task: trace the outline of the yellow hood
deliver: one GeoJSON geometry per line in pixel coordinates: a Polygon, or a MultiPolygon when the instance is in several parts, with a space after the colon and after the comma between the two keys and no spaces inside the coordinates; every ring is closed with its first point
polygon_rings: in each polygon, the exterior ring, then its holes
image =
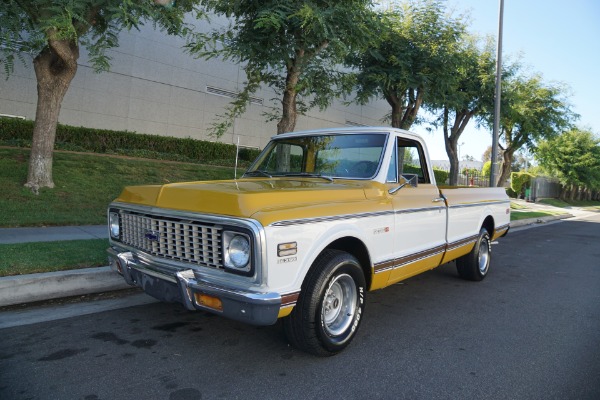
{"type": "Polygon", "coordinates": [[[191,182],[171,184],[160,186],[136,186],[126,187],[116,201],[178,210],[243,217],[252,217],[256,212],[272,210],[283,211],[314,205],[347,202],[362,202],[379,190],[372,187],[373,182],[365,181],[341,181],[329,182],[317,179],[248,179],[221,181],[191,182]]]}

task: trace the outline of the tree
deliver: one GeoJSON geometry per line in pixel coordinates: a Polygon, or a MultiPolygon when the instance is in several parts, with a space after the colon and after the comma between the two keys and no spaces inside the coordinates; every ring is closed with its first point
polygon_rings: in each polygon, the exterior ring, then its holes
{"type": "Polygon", "coordinates": [[[27,181],[25,185],[35,192],[42,187],[54,188],[52,172],[52,154],[59,115],[62,101],[76,72],[81,46],[87,47],[92,63],[97,71],[107,70],[111,59],[105,54],[106,50],[118,46],[118,33],[124,29],[136,28],[147,21],[152,21],[170,34],[178,34],[185,30],[184,15],[194,9],[193,0],[178,0],[176,6],[164,7],[151,1],[135,0],[124,1],[118,0],[53,0],[10,0],[3,2],[0,11],[0,36],[3,46],[0,46],[0,60],[8,77],[12,73],[15,57],[25,61],[25,55],[34,54],[33,63],[37,81],[37,106],[27,181]]]}
{"type": "Polygon", "coordinates": [[[370,19],[370,0],[329,1],[323,0],[315,1],[293,0],[283,2],[276,0],[216,0],[210,2],[210,10],[233,19],[233,24],[224,30],[214,30],[197,36],[187,46],[190,53],[205,58],[217,57],[243,64],[247,79],[244,89],[222,117],[222,121],[214,126],[214,135],[218,137],[225,133],[232,123],[234,118],[244,112],[251,95],[263,84],[269,85],[281,98],[281,108],[270,119],[278,119],[277,134],[295,130],[298,114],[303,114],[313,107],[326,108],[334,97],[348,90],[349,75],[339,67],[351,49],[366,45],[371,38],[367,23],[370,19]]]}
{"type": "Polygon", "coordinates": [[[491,161],[492,146],[488,146],[484,152],[481,157],[483,162],[485,163],[489,161],[491,161]]]}
{"type": "Polygon", "coordinates": [[[381,11],[377,17],[377,26],[376,33],[379,38],[375,45],[361,53],[353,54],[349,62],[357,71],[357,102],[365,104],[374,97],[383,97],[391,107],[391,126],[408,130],[416,120],[421,106],[437,95],[436,91],[445,89],[454,72],[449,62],[449,56],[460,41],[466,29],[461,17],[456,18],[446,12],[443,0],[423,0],[421,1],[405,1],[388,11],[381,11]]]}
{"type": "Polygon", "coordinates": [[[483,176],[489,178],[491,171],[491,160],[488,160],[484,162],[481,173],[482,175],[483,176]]]}
{"type": "Polygon", "coordinates": [[[559,179],[564,189],[561,197],[572,199],[577,193],[584,194],[589,198],[594,191],[598,191],[600,187],[600,139],[591,132],[586,130],[572,129],[552,139],[541,141],[538,145],[535,153],[535,157],[544,169],[559,179]]]}
{"type": "Polygon", "coordinates": [[[457,147],[459,139],[469,122],[475,117],[482,119],[493,111],[494,87],[494,77],[495,61],[492,41],[488,39],[484,46],[480,46],[476,38],[472,37],[464,40],[451,59],[453,73],[443,91],[432,102],[430,108],[443,110],[440,118],[443,128],[445,147],[450,163],[450,185],[456,185],[458,181],[458,169],[459,163],[457,147]]]}
{"type": "MultiPolygon", "coordinates": [[[[571,110],[570,105],[564,95],[568,90],[563,84],[545,84],[539,74],[528,78],[522,75],[514,75],[503,83],[502,103],[500,121],[500,140],[504,142],[504,146],[500,146],[502,153],[502,162],[501,173],[497,184],[501,185],[509,178],[515,152],[520,149],[535,149],[537,141],[545,139],[551,139],[572,126],[572,121],[578,117],[571,110]]],[[[488,125],[494,124],[491,116],[488,120],[488,125]]]]}

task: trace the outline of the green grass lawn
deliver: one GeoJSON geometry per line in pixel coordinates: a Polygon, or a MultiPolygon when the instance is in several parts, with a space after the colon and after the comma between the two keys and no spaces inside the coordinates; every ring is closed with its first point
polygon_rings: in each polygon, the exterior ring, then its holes
{"type": "Polygon", "coordinates": [[[537,211],[514,211],[514,209],[511,213],[511,221],[523,220],[524,219],[537,218],[564,214],[566,213],[560,212],[537,211]]]}
{"type": "Polygon", "coordinates": [[[556,210],[558,211],[534,210],[525,204],[515,203],[517,202],[511,202],[510,209],[511,207],[511,221],[524,220],[522,219],[536,218],[566,214],[568,211],[556,210]]]}
{"type": "Polygon", "coordinates": [[[590,211],[600,211],[600,203],[593,201],[571,201],[568,203],[559,199],[542,199],[538,202],[550,205],[555,207],[566,208],[574,206],[574,207],[578,207],[583,208],[590,211]]]}
{"type": "Polygon", "coordinates": [[[15,244],[0,244],[0,277],[4,276],[56,271],[104,266],[108,265],[106,250],[109,246],[107,239],[97,239],[95,240],[85,240],[50,242],[15,244]]]}
{"type": "Polygon", "coordinates": [[[109,203],[116,198],[125,186],[144,184],[160,184],[187,181],[225,179],[233,178],[234,174],[233,168],[193,164],[134,159],[87,154],[55,153],[54,157],[53,176],[55,185],[55,189],[41,189],[39,195],[35,195],[29,190],[23,187],[27,176],[29,151],[21,149],[0,149],[0,186],[2,190],[0,197],[0,227],[102,224],[106,223],[106,210],[109,203]]]}

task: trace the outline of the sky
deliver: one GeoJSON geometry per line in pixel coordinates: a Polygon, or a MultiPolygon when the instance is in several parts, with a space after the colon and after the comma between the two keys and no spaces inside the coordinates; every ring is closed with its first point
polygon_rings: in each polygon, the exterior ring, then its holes
{"type": "MultiPolygon", "coordinates": [[[[503,49],[503,61],[521,55],[521,61],[527,68],[528,73],[538,73],[542,75],[545,82],[561,82],[567,84],[571,89],[570,101],[575,112],[581,116],[576,125],[583,128],[588,128],[600,136],[600,102],[598,98],[600,91],[600,0],[504,0],[503,49]]],[[[496,37],[498,32],[499,0],[448,0],[448,6],[460,13],[470,10],[471,32],[484,35],[490,34],[496,37]]],[[[476,129],[472,120],[459,140],[460,158],[469,155],[479,160],[487,147],[491,145],[492,137],[489,131],[476,129]]],[[[448,158],[445,151],[441,128],[432,133],[427,132],[423,127],[413,126],[411,129],[425,138],[428,146],[431,159],[440,160],[448,158]]]]}

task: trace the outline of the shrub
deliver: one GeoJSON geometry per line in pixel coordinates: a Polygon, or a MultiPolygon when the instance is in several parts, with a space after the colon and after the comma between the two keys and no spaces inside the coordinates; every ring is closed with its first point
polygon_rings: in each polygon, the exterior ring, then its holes
{"type": "Polygon", "coordinates": [[[527,172],[512,172],[511,175],[511,187],[512,191],[518,195],[520,194],[524,194],[526,188],[529,188],[531,183],[531,179],[535,176],[527,172]]]}
{"type": "Polygon", "coordinates": [[[440,170],[442,169],[433,168],[434,175],[436,180],[437,185],[442,185],[446,183],[449,175],[449,171],[440,170]]]}
{"type": "MultiPolygon", "coordinates": [[[[115,131],[72,126],[59,124],[56,133],[55,149],[87,152],[116,154],[167,160],[206,163],[224,165],[235,165],[236,145],[197,140],[190,138],[179,138],[122,131],[115,131]]],[[[0,142],[9,145],[24,147],[31,145],[33,126],[33,121],[7,118],[0,118],[0,142]]],[[[243,164],[247,164],[255,159],[259,153],[258,149],[241,148],[239,152],[239,161],[243,164]]]]}
{"type": "Polygon", "coordinates": [[[518,197],[516,192],[514,191],[509,187],[507,187],[506,190],[507,195],[511,198],[516,198],[518,197]]]}

